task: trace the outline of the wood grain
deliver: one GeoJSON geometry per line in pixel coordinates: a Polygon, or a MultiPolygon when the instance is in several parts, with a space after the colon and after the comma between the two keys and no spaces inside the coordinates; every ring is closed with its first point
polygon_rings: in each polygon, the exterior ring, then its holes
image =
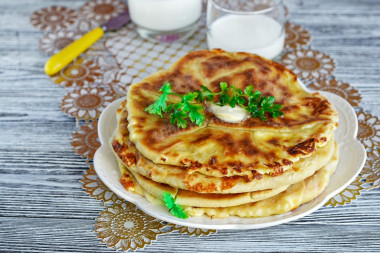
{"type": "MultiPolygon", "coordinates": [[[[0,4],[0,252],[112,252],[96,238],[93,225],[102,208],[98,201],[89,197],[81,188],[80,180],[87,167],[82,159],[71,150],[70,141],[71,134],[76,128],[74,119],[63,114],[59,109],[64,90],[51,82],[43,72],[43,66],[48,57],[38,52],[38,41],[43,34],[29,24],[29,17],[33,11],[56,4],[78,8],[84,1],[23,0],[11,1],[2,0],[0,4]]],[[[191,237],[177,233],[160,236],[158,240],[146,248],[145,252],[295,252],[380,252],[380,189],[362,193],[354,203],[342,207],[332,208],[324,207],[311,215],[291,223],[260,230],[240,231],[222,231],[208,237],[191,237]]],[[[380,117],[380,11],[380,1],[347,0],[333,1],[326,0],[314,1],[286,1],[291,13],[291,21],[302,25],[312,33],[312,48],[329,54],[337,63],[335,74],[337,79],[352,84],[362,92],[364,109],[380,117]]]]}

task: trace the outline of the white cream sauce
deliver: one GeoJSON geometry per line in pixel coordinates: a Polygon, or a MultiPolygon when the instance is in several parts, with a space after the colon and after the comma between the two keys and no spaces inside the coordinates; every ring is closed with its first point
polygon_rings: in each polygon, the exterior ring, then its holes
{"type": "Polygon", "coordinates": [[[237,105],[233,109],[230,105],[218,106],[211,102],[210,104],[208,101],[207,106],[207,110],[211,112],[218,118],[223,121],[230,123],[238,123],[243,121],[249,118],[250,116],[249,112],[245,109],[237,105]]]}

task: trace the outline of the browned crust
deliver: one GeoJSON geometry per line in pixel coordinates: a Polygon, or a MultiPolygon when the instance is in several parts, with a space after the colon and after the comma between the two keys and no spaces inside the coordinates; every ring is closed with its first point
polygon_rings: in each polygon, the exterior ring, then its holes
{"type": "Polygon", "coordinates": [[[324,111],[330,108],[331,107],[330,104],[327,99],[323,99],[319,97],[309,97],[305,98],[305,105],[313,108],[313,112],[311,112],[315,115],[318,115],[324,113],[324,111]]]}
{"type": "Polygon", "coordinates": [[[315,143],[315,138],[311,138],[294,146],[289,148],[287,148],[287,152],[291,155],[293,156],[301,154],[302,155],[307,155],[312,153],[316,150],[315,143]]]}
{"type": "Polygon", "coordinates": [[[202,183],[192,184],[191,182],[187,181],[185,181],[185,185],[186,184],[189,191],[200,192],[207,193],[211,193],[217,191],[217,189],[216,185],[212,183],[210,184],[200,184],[202,183]]]}
{"type": "Polygon", "coordinates": [[[128,151],[128,147],[124,144],[120,144],[117,140],[113,140],[112,142],[112,146],[114,150],[119,157],[128,167],[135,166],[136,164],[137,159],[135,154],[126,152],[127,149],[128,151]]]}
{"type": "Polygon", "coordinates": [[[134,192],[135,191],[135,187],[134,183],[132,179],[128,174],[124,173],[121,177],[120,181],[123,186],[126,190],[134,192]]]}

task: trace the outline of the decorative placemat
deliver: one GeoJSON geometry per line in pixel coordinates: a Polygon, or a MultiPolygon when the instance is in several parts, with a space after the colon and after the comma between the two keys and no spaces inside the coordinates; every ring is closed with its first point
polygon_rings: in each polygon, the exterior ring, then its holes
{"type": "MultiPolygon", "coordinates": [[[[79,58],[51,78],[54,83],[65,88],[66,94],[62,99],[61,110],[71,117],[76,118],[77,128],[72,136],[71,143],[74,151],[83,158],[89,167],[81,180],[84,189],[89,196],[98,199],[105,209],[97,219],[95,232],[102,243],[117,250],[136,250],[152,243],[160,235],[177,231],[190,236],[209,236],[217,231],[191,228],[160,221],[144,213],[134,205],[120,198],[106,187],[101,181],[94,170],[92,162],[95,152],[100,145],[97,133],[97,119],[104,108],[115,99],[125,95],[129,85],[141,80],[158,70],[167,68],[179,58],[191,51],[207,48],[205,20],[203,15],[203,22],[197,32],[184,42],[168,44],[154,43],[140,38],[135,30],[135,26],[131,23],[116,32],[107,33],[104,37],[79,58]]],[[[298,75],[301,80],[311,89],[328,91],[343,97],[355,108],[359,122],[358,138],[366,148],[368,158],[362,171],[355,181],[343,191],[330,199],[326,206],[344,205],[356,199],[363,190],[368,190],[380,186],[380,161],[378,148],[380,139],[380,120],[366,111],[361,106],[361,96],[358,90],[349,84],[336,79],[333,74],[336,64],[329,55],[313,49],[310,45],[311,35],[303,26],[287,22],[285,48],[281,63],[298,75]]],[[[90,0],[77,10],[62,6],[51,6],[34,12],[30,20],[32,25],[45,33],[38,44],[41,51],[49,56],[57,52],[86,32],[98,26],[103,22],[127,9],[126,4],[119,0],[90,0]]]]}

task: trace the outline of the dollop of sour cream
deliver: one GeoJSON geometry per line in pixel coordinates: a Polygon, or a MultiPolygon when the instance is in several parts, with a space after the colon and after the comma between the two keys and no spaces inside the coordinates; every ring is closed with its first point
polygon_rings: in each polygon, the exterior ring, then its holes
{"type": "Polygon", "coordinates": [[[229,105],[219,106],[211,102],[206,102],[207,110],[214,114],[216,117],[223,121],[230,123],[238,123],[243,121],[249,118],[250,116],[249,112],[245,109],[237,105],[233,108],[229,105]]]}

